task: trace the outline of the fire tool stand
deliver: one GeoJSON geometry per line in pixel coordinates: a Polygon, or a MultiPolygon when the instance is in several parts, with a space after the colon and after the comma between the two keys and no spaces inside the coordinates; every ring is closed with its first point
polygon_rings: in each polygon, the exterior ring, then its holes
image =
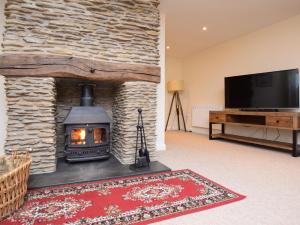
{"type": "Polygon", "coordinates": [[[142,113],[142,109],[138,109],[138,120],[137,131],[136,140],[135,159],[135,164],[131,166],[135,168],[140,168],[149,167],[150,162],[150,158],[149,151],[148,152],[147,146],[144,128],[143,121],[142,113]],[[140,143],[140,147],[139,145],[140,143]]]}

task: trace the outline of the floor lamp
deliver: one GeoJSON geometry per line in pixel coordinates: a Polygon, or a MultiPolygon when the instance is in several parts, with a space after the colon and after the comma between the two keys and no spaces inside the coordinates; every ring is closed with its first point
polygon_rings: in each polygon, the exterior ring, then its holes
{"type": "Polygon", "coordinates": [[[167,83],[167,89],[169,92],[173,92],[173,95],[169,111],[167,121],[165,128],[165,132],[167,129],[169,121],[173,106],[174,101],[175,99],[175,106],[177,118],[178,128],[179,131],[180,129],[180,116],[182,117],[184,128],[185,133],[186,131],[186,127],[184,115],[180,98],[179,92],[184,90],[184,82],[181,80],[172,80],[167,83]]]}

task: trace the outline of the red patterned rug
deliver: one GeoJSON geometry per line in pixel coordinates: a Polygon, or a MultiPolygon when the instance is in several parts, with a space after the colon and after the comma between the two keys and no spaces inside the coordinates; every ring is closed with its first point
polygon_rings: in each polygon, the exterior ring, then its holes
{"type": "Polygon", "coordinates": [[[176,171],[126,178],[69,185],[59,186],[48,188],[35,189],[28,192],[27,199],[23,207],[1,223],[0,224],[28,225],[41,224],[49,225],[60,224],[70,225],[93,224],[109,225],[116,224],[147,224],[207,209],[223,205],[243,199],[245,196],[236,193],[212,181],[189,170],[176,171]]]}

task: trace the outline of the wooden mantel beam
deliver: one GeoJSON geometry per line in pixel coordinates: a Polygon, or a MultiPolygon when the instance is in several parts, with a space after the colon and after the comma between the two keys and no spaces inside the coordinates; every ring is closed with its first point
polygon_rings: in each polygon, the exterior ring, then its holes
{"type": "Polygon", "coordinates": [[[74,78],[95,81],[123,82],[128,81],[147,81],[156,83],[160,83],[160,67],[147,65],[123,63],[114,63],[92,60],[69,56],[63,56],[39,54],[6,54],[8,53],[0,55],[0,74],[4,76],[12,76],[19,77],[23,76],[42,77],[74,78]]]}

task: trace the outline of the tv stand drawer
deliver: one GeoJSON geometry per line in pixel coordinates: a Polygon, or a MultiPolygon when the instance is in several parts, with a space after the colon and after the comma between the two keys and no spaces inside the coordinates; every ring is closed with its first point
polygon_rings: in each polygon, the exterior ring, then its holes
{"type": "Polygon", "coordinates": [[[225,122],[225,114],[221,113],[210,113],[209,116],[209,120],[212,122],[225,122]]]}
{"type": "Polygon", "coordinates": [[[266,125],[269,126],[279,127],[292,128],[293,126],[293,118],[288,116],[267,116],[266,121],[266,125]]]}

